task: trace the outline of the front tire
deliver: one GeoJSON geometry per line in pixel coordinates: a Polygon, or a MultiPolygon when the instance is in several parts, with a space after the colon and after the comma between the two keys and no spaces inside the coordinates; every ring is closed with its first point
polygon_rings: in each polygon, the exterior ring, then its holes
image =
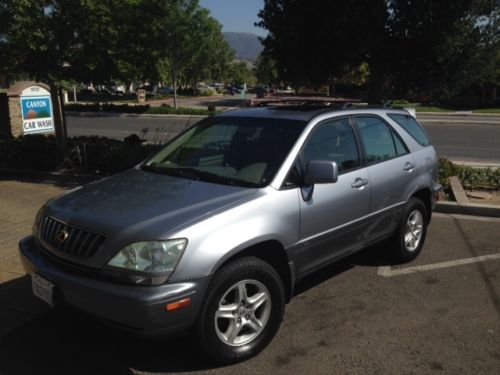
{"type": "Polygon", "coordinates": [[[265,348],[275,335],[279,328],[283,317],[285,300],[282,280],[274,268],[267,263],[255,257],[244,257],[236,260],[226,265],[215,274],[212,280],[196,326],[197,339],[204,354],[216,363],[227,364],[247,359],[255,355],[265,348]]]}
{"type": "Polygon", "coordinates": [[[418,198],[411,198],[409,201],[403,214],[400,222],[393,236],[393,252],[395,260],[400,263],[408,262],[413,260],[418,256],[421,251],[425,241],[427,231],[428,217],[426,205],[418,198]]]}

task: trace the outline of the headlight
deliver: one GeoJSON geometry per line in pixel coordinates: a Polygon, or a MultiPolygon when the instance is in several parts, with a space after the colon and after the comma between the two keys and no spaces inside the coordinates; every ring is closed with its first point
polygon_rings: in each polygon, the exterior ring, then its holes
{"type": "Polygon", "coordinates": [[[134,283],[147,284],[158,284],[166,281],[175,269],[181,258],[187,243],[187,239],[171,239],[173,240],[139,242],[128,245],[109,261],[108,265],[115,268],[128,270],[137,276],[131,278],[134,283]]]}

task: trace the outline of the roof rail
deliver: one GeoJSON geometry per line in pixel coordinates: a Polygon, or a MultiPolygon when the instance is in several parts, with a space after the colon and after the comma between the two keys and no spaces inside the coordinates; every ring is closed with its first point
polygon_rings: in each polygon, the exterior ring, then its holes
{"type": "Polygon", "coordinates": [[[282,106],[304,106],[325,107],[329,108],[336,106],[343,105],[347,103],[351,103],[360,102],[360,100],[356,99],[335,98],[327,97],[294,96],[279,97],[277,96],[270,96],[270,97],[254,99],[251,100],[251,106],[264,107],[271,106],[275,107],[282,106]]]}
{"type": "MultiPolygon", "coordinates": [[[[380,104],[373,104],[363,103],[358,99],[335,98],[327,97],[322,97],[292,96],[282,97],[270,96],[265,98],[253,99],[250,101],[250,105],[256,107],[269,107],[293,110],[314,110],[318,109],[333,110],[345,110],[368,109],[399,109],[392,106],[391,101],[386,101],[380,104]]],[[[415,117],[414,113],[405,108],[401,108],[401,110],[406,110],[411,116],[415,117]]]]}

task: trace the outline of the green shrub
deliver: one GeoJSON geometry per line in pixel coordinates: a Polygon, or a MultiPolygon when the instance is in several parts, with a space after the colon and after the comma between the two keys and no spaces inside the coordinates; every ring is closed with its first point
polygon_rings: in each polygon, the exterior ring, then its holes
{"type": "Polygon", "coordinates": [[[124,113],[138,113],[136,114],[144,113],[150,108],[149,104],[143,105],[116,104],[110,103],[92,103],[88,104],[78,103],[65,104],[65,111],[84,112],[101,112],[124,113]]]}
{"type": "Polygon", "coordinates": [[[440,158],[438,174],[439,183],[443,186],[445,193],[449,194],[451,191],[449,181],[450,176],[457,176],[465,188],[470,189],[487,189],[500,190],[500,168],[480,168],[462,165],[457,165],[444,158],[440,158]]]}
{"type": "Polygon", "coordinates": [[[78,103],[76,104],[65,104],[65,111],[82,112],[106,112],[117,113],[146,114],[168,114],[191,115],[201,115],[206,116],[215,114],[210,110],[191,108],[178,108],[176,109],[172,107],[163,105],[160,107],[151,107],[149,104],[143,105],[115,104],[111,103],[99,103],[83,104],[78,103]]]}
{"type": "Polygon", "coordinates": [[[10,138],[0,139],[0,167],[11,169],[20,169],[38,171],[51,171],[55,170],[61,165],[62,159],[62,155],[59,150],[55,136],[37,135],[27,135],[16,138],[10,138]]]}
{"type": "Polygon", "coordinates": [[[145,145],[141,143],[126,142],[103,137],[92,136],[94,137],[77,137],[68,139],[68,153],[67,158],[73,168],[84,173],[109,175],[126,170],[138,164],[159,148],[159,146],[145,145]]]}
{"type": "Polygon", "coordinates": [[[78,173],[109,175],[120,172],[135,166],[162,146],[144,145],[140,142],[122,141],[96,136],[67,138],[66,155],[61,154],[54,136],[29,135],[20,138],[0,139],[0,168],[27,170],[48,172],[57,170],[63,167],[78,173]]]}

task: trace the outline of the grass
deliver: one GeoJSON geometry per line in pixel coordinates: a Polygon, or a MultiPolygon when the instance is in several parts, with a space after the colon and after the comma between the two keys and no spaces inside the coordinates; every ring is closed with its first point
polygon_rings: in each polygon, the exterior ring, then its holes
{"type": "Polygon", "coordinates": [[[484,109],[478,109],[472,111],[475,113],[493,113],[500,114],[500,108],[486,108],[484,109]]]}
{"type": "Polygon", "coordinates": [[[434,106],[415,106],[417,112],[454,112],[455,110],[449,108],[445,108],[434,106]]]}

